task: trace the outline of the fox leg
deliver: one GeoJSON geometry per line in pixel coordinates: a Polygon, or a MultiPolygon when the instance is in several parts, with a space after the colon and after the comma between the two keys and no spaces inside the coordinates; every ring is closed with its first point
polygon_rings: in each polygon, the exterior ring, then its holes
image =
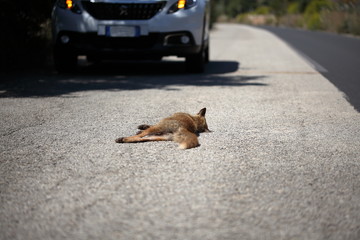
{"type": "Polygon", "coordinates": [[[174,133],[174,137],[173,140],[178,143],[179,143],[179,148],[182,149],[186,149],[193,148],[199,146],[197,135],[191,132],[184,128],[179,128],[179,130],[174,133]]]}
{"type": "Polygon", "coordinates": [[[152,126],[145,124],[141,124],[143,125],[139,125],[138,128],[140,130],[145,130],[151,127],[152,126]]]}
{"type": "Polygon", "coordinates": [[[142,131],[147,129],[151,127],[150,125],[144,124],[143,125],[139,125],[138,128],[140,131],[137,132],[136,135],[140,135],[138,134],[142,133],[142,131]]]}
{"type": "Polygon", "coordinates": [[[155,141],[168,141],[172,139],[172,137],[167,134],[166,135],[154,136],[139,137],[138,135],[133,136],[129,137],[125,137],[116,139],[116,142],[119,143],[136,143],[140,142],[155,141]]]}
{"type": "Polygon", "coordinates": [[[167,141],[172,140],[172,134],[168,133],[164,133],[159,130],[158,128],[149,126],[148,128],[142,131],[141,131],[136,135],[128,137],[122,137],[115,140],[118,143],[134,143],[138,142],[157,141],[167,141]]]}

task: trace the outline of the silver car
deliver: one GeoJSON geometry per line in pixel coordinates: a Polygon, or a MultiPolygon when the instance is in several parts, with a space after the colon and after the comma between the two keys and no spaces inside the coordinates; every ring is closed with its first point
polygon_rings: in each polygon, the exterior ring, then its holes
{"type": "Polygon", "coordinates": [[[164,56],[173,56],[184,57],[188,70],[192,72],[203,72],[205,63],[209,61],[209,38],[210,4],[209,0],[58,0],[54,6],[52,16],[54,48],[54,61],[56,69],[60,72],[66,72],[76,69],[78,55],[86,55],[89,61],[107,59],[160,59],[164,56]]]}

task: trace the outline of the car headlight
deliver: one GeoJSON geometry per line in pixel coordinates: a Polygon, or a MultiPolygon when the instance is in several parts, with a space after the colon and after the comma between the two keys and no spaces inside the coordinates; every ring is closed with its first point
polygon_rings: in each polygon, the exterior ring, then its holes
{"type": "Polygon", "coordinates": [[[181,9],[188,9],[193,7],[196,6],[198,0],[179,0],[176,2],[169,8],[168,13],[174,13],[181,9]]]}
{"type": "Polygon", "coordinates": [[[57,2],[57,6],[61,8],[71,10],[72,12],[80,14],[81,12],[81,10],[77,3],[73,0],[58,0],[57,2]]]}

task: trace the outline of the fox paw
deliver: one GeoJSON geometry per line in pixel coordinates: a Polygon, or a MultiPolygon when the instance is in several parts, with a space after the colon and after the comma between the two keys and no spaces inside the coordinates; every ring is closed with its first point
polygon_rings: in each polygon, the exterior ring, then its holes
{"type": "Polygon", "coordinates": [[[116,139],[115,142],[118,143],[124,143],[124,137],[123,137],[116,139]]]}
{"type": "Polygon", "coordinates": [[[151,125],[142,124],[144,125],[139,125],[138,128],[140,130],[145,130],[149,128],[150,126],[151,125]]]}

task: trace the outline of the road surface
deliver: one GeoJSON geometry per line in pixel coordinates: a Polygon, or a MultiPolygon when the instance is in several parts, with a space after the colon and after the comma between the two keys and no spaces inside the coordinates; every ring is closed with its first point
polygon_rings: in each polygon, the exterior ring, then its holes
{"type": "Polygon", "coordinates": [[[215,240],[222,239],[360,239],[360,114],[344,99],[344,94],[312,67],[296,52],[276,36],[264,30],[240,25],[218,24],[211,36],[211,61],[205,74],[186,74],[183,63],[171,58],[166,63],[132,64],[111,63],[95,66],[83,65],[77,75],[59,75],[49,72],[3,76],[0,88],[0,239],[75,239],[79,240],[104,239],[173,239],[215,240]],[[180,150],[174,142],[157,142],[137,144],[115,144],[114,139],[135,133],[137,124],[151,124],[175,112],[181,111],[195,113],[207,106],[207,121],[212,133],[202,133],[199,138],[201,146],[188,150],[180,150]]]}

